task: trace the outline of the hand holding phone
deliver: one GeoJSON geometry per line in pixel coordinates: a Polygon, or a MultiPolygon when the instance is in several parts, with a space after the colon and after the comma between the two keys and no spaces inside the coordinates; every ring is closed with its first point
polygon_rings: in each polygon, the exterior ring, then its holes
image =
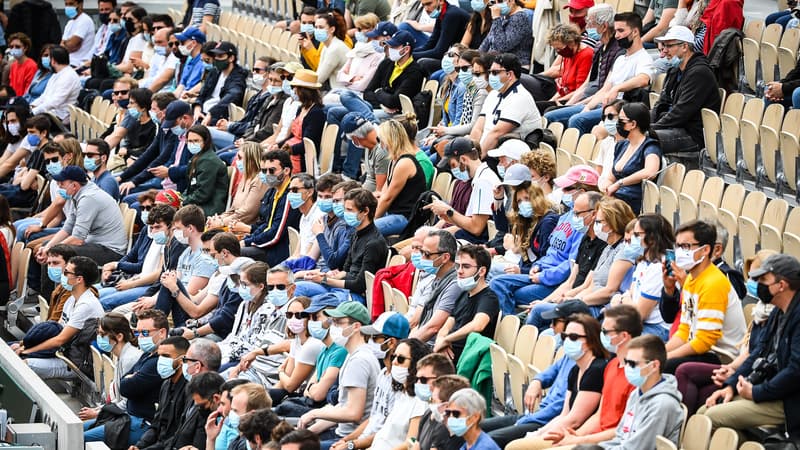
{"type": "Polygon", "coordinates": [[[667,249],[666,252],[665,258],[665,262],[666,272],[668,276],[672,276],[673,274],[672,265],[675,261],[675,250],[673,249],[667,249]]]}

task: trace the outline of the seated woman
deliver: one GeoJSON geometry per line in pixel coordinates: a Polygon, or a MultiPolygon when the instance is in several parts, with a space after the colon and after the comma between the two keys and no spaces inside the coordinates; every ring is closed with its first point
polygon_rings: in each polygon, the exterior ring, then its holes
{"type": "Polygon", "coordinates": [[[393,119],[384,122],[379,126],[378,133],[380,140],[386,148],[392,161],[389,169],[388,182],[384,189],[380,192],[375,217],[375,225],[383,236],[388,236],[402,233],[408,223],[414,208],[420,196],[427,188],[426,178],[422,167],[415,156],[419,149],[410,141],[403,124],[393,119]]]}
{"type": "Polygon", "coordinates": [[[186,150],[193,155],[189,162],[187,177],[189,181],[188,185],[182,196],[183,205],[195,204],[201,207],[207,216],[218,214],[224,211],[227,200],[229,180],[227,168],[220,158],[215,153],[210,133],[204,125],[195,125],[188,130],[186,140],[186,150]]]}
{"type": "Polygon", "coordinates": [[[525,9],[520,0],[498,0],[490,7],[492,20],[490,31],[480,45],[479,50],[482,52],[511,53],[516,55],[522,66],[526,71],[529,69],[533,44],[532,23],[532,16],[525,9]]]}
{"type": "Polygon", "coordinates": [[[344,42],[347,31],[347,26],[344,19],[340,14],[328,11],[319,11],[316,16],[314,34],[315,40],[322,44],[319,64],[316,71],[318,78],[318,82],[324,85],[328,84],[332,90],[342,89],[346,86],[339,82],[337,76],[347,61],[348,46],[344,42]]]}
{"type": "Polygon", "coordinates": [[[279,368],[278,372],[279,380],[269,391],[270,396],[275,406],[288,396],[297,396],[311,376],[314,371],[318,357],[325,349],[325,344],[310,335],[308,329],[309,314],[303,311],[310,306],[311,299],[307,297],[296,297],[287,304],[286,319],[286,337],[292,341],[288,357],[279,368]]]}
{"type": "Polygon", "coordinates": [[[650,111],[643,103],[630,103],[623,106],[618,118],[617,131],[624,140],[616,144],[614,152],[614,164],[611,173],[599,181],[598,186],[605,194],[622,200],[629,204],[634,213],[638,214],[641,210],[643,193],[642,182],[655,176],[659,171],[661,164],[661,151],[658,139],[650,127],[650,111]]]}
{"type": "Polygon", "coordinates": [[[637,261],[633,274],[631,286],[625,293],[613,296],[609,305],[613,306],[623,303],[635,306],[643,319],[643,334],[654,334],[666,342],[669,334],[669,325],[662,316],[658,306],[663,288],[663,266],[662,262],[667,249],[674,248],[675,240],[672,227],[663,216],[656,214],[647,214],[639,216],[636,222],[630,244],[626,251],[626,257],[636,257],[637,261]]]}
{"type": "Polygon", "coordinates": [[[565,331],[562,335],[565,356],[575,361],[575,366],[570,370],[567,389],[561,414],[540,428],[528,434],[525,438],[513,441],[505,448],[509,450],[529,449],[534,450],[550,448],[553,442],[544,438],[551,432],[560,432],[565,429],[579,429],[599,408],[604,381],[604,372],[608,355],[600,340],[601,324],[594,318],[586,314],[576,314],[568,318],[565,331]]]}
{"type": "Polygon", "coordinates": [[[260,181],[260,159],[262,150],[258,143],[247,141],[240,145],[237,154],[236,169],[243,176],[233,193],[233,197],[230,208],[222,214],[208,218],[208,227],[221,227],[228,226],[233,221],[238,221],[247,224],[252,224],[256,220],[261,201],[266,191],[268,186],[260,181]]]}
{"type": "Polygon", "coordinates": [[[321,85],[315,72],[305,69],[298,69],[290,83],[298,99],[295,117],[291,121],[289,137],[281,141],[276,141],[276,145],[280,148],[285,148],[291,152],[292,166],[292,173],[297,173],[305,171],[305,151],[304,138],[310,138],[319,150],[322,134],[326,121],[326,117],[320,94],[321,85]]]}
{"type": "Polygon", "coordinates": [[[601,174],[601,179],[609,177],[613,168],[614,162],[614,151],[617,143],[623,140],[616,127],[618,122],[619,114],[626,102],[621,99],[617,99],[603,107],[602,123],[593,128],[592,133],[600,144],[598,153],[594,160],[591,162],[601,174]]]}
{"type": "Polygon", "coordinates": [[[486,0],[471,0],[470,4],[473,11],[462,39],[461,44],[468,48],[474,49],[478,48],[488,35],[493,22],[493,15],[491,9],[487,9],[486,0]]]}
{"type": "Polygon", "coordinates": [[[335,83],[339,86],[324,96],[323,103],[327,105],[340,105],[338,90],[345,89],[359,94],[363,92],[371,80],[378,66],[383,59],[383,53],[376,52],[372,44],[368,42],[365,33],[373,30],[380,20],[373,12],[355,18],[354,22],[356,29],[356,42],[353,48],[346,53],[346,62],[335,76],[335,83]]]}
{"type": "Polygon", "coordinates": [[[38,68],[26,92],[24,92],[24,99],[30,104],[39,98],[44,92],[49,80],[53,74],[52,66],[50,64],[50,52],[51,44],[46,44],[41,50],[38,63],[38,68]]]}
{"type": "Polygon", "coordinates": [[[548,43],[560,57],[546,70],[539,74],[553,79],[554,86],[550,86],[538,93],[532,95],[537,99],[549,94],[555,87],[555,93],[546,101],[537,101],[537,106],[542,114],[548,107],[566,104],[570,99],[577,88],[588,78],[592,64],[594,49],[583,43],[581,33],[577,26],[570,24],[556,24],[550,31],[548,35],[548,43]]]}
{"type": "Polygon", "coordinates": [[[433,135],[437,137],[446,136],[458,137],[468,135],[476,123],[489,89],[487,79],[487,74],[491,64],[491,60],[489,56],[473,50],[464,49],[455,63],[455,70],[458,74],[459,85],[463,87],[459,91],[463,96],[460,106],[461,110],[457,121],[443,122],[431,129],[433,135]]]}

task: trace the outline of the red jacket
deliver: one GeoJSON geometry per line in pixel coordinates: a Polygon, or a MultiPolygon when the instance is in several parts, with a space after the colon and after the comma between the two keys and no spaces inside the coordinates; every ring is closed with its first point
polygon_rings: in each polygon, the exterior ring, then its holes
{"type": "Polygon", "coordinates": [[[396,288],[403,292],[406,296],[410,296],[415,269],[411,262],[404,264],[387,267],[379,270],[375,275],[372,298],[372,321],[376,320],[379,315],[385,311],[385,301],[382,286],[382,281],[386,281],[394,288],[396,288]]]}
{"type": "Polygon", "coordinates": [[[743,10],[743,0],[712,0],[708,5],[700,19],[706,26],[706,30],[704,39],[703,54],[708,55],[717,36],[725,29],[730,28],[741,29],[744,23],[743,10]]]}

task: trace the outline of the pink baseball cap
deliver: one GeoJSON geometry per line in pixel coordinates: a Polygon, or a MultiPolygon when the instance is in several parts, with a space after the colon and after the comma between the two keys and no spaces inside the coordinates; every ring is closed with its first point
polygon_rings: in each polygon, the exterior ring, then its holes
{"type": "Polygon", "coordinates": [[[577,165],[570,168],[567,173],[553,180],[556,185],[562,189],[573,185],[577,183],[582,183],[588,185],[597,186],[599,175],[597,171],[588,165],[577,165]]]}

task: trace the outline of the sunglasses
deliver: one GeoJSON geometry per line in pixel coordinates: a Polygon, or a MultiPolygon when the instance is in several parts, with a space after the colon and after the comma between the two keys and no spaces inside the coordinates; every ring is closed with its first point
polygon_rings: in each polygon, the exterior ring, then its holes
{"type": "Polygon", "coordinates": [[[641,363],[649,364],[651,362],[650,360],[646,360],[638,361],[634,360],[624,359],[624,364],[633,369],[637,368],[641,363]]]}
{"type": "Polygon", "coordinates": [[[265,68],[258,68],[254,67],[252,70],[253,73],[263,73],[267,71],[267,69],[265,68]]]}
{"type": "Polygon", "coordinates": [[[177,47],[181,44],[178,42],[170,42],[166,45],[169,47],[177,47]]]}
{"type": "Polygon", "coordinates": [[[601,332],[603,335],[607,335],[611,333],[619,333],[619,330],[613,329],[607,329],[601,328],[601,332]]]}
{"type": "Polygon", "coordinates": [[[451,416],[457,419],[458,418],[462,415],[461,411],[449,409],[445,409],[443,414],[445,418],[451,416]]]}
{"type": "Polygon", "coordinates": [[[140,211],[151,211],[153,207],[154,206],[140,206],[140,211]]]}
{"type": "MultiPolygon", "coordinates": [[[[266,286],[267,291],[271,291],[275,289],[282,290],[286,290],[287,286],[286,284],[278,284],[274,285],[268,284],[266,286]]],[[[287,315],[288,317],[288,312],[287,315]]]]}
{"type": "Polygon", "coordinates": [[[417,377],[417,381],[422,384],[427,384],[437,379],[439,377],[417,377]]]}
{"type": "Polygon", "coordinates": [[[112,91],[112,95],[118,96],[123,95],[127,95],[129,94],[129,90],[122,90],[118,91],[112,91]]]}
{"type": "Polygon", "coordinates": [[[467,65],[463,66],[457,67],[457,71],[458,70],[462,72],[468,72],[473,68],[469,65],[467,65]]]}
{"type": "Polygon", "coordinates": [[[618,118],[618,114],[607,114],[603,116],[602,115],[602,119],[607,120],[615,120],[618,118]]]}
{"type": "Polygon", "coordinates": [[[483,76],[484,74],[484,72],[474,72],[473,70],[473,76],[478,77],[483,76]]]}
{"type": "Polygon", "coordinates": [[[280,75],[281,80],[287,80],[292,81],[294,75],[292,74],[287,74],[285,75],[280,75]]]}
{"type": "Polygon", "coordinates": [[[261,173],[273,175],[277,173],[278,169],[272,168],[263,168],[259,170],[261,171],[261,173]]]}
{"type": "Polygon", "coordinates": [[[60,157],[52,157],[54,158],[44,159],[45,163],[56,163],[60,162],[60,157]]]}
{"type": "Polygon", "coordinates": [[[297,193],[302,192],[300,191],[306,188],[301,187],[291,187],[287,190],[292,193],[297,193]]]}
{"type": "Polygon", "coordinates": [[[309,317],[309,314],[305,312],[286,312],[285,314],[286,318],[290,319],[294,318],[301,319],[305,319],[309,317]]]}
{"type": "Polygon", "coordinates": [[[489,70],[489,73],[492,75],[496,76],[500,74],[500,73],[507,72],[507,70],[505,69],[499,69],[495,70],[489,70]]]}
{"type": "Polygon", "coordinates": [[[404,364],[406,361],[412,359],[409,357],[404,356],[400,355],[396,355],[396,354],[392,356],[392,361],[397,361],[397,363],[402,364],[404,364]]]}
{"type": "Polygon", "coordinates": [[[568,333],[562,332],[561,335],[563,341],[564,339],[564,341],[568,339],[574,341],[576,341],[581,338],[586,338],[586,335],[582,335],[575,333],[568,333]]]}
{"type": "Polygon", "coordinates": [[[447,53],[447,56],[452,58],[455,57],[460,57],[460,54],[456,52],[451,51],[447,53]]]}
{"type": "Polygon", "coordinates": [[[148,337],[154,332],[158,330],[154,329],[152,330],[132,330],[132,334],[136,337],[148,337]]]}
{"type": "Polygon", "coordinates": [[[191,358],[184,356],[181,359],[183,363],[193,363],[197,362],[202,364],[202,362],[200,360],[191,358]]]}

